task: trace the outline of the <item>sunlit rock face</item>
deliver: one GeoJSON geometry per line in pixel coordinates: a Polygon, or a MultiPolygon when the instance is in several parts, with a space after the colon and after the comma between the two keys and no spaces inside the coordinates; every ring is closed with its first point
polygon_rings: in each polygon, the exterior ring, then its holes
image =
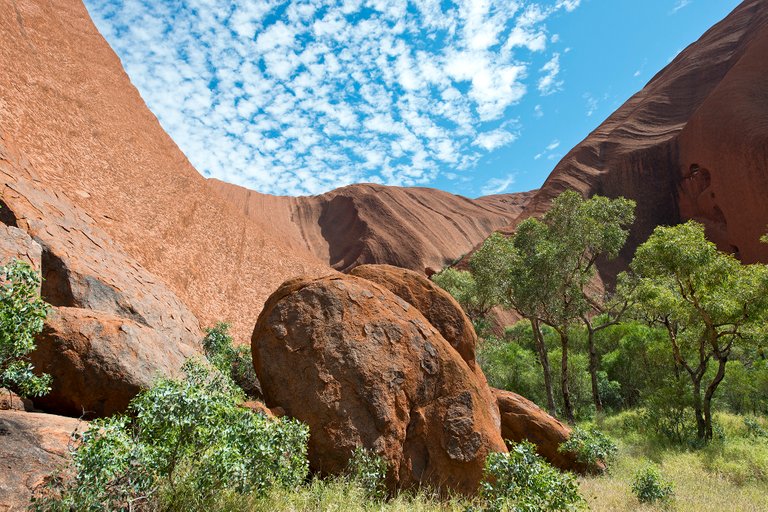
{"type": "Polygon", "coordinates": [[[602,267],[603,275],[610,276],[625,266],[638,244],[643,242],[656,226],[694,219],[704,223],[710,237],[721,249],[736,252],[745,262],[768,261],[768,245],[758,242],[768,223],[768,121],[768,4],[762,0],[747,0],[680,54],[644,87],[563,158],[517,220],[501,231],[510,232],[522,218],[544,214],[553,198],[570,187],[588,195],[623,196],[637,200],[637,219],[621,260],[602,267]]]}

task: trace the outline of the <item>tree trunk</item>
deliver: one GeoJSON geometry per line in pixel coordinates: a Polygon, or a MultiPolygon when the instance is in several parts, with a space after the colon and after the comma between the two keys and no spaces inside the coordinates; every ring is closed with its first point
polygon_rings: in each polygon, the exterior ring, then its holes
{"type": "Polygon", "coordinates": [[[562,351],[561,366],[561,386],[563,401],[563,414],[569,423],[574,424],[575,422],[575,418],[570,399],[570,395],[568,383],[568,346],[569,342],[567,333],[561,333],[560,334],[562,351]]]}
{"type": "Polygon", "coordinates": [[[539,358],[543,371],[544,382],[547,400],[547,409],[551,416],[556,416],[557,412],[554,398],[551,373],[548,355],[541,330],[541,325],[537,319],[531,320],[535,343],[539,358]]]}
{"type": "Polygon", "coordinates": [[[588,332],[589,367],[590,377],[591,375],[591,381],[593,400],[597,413],[603,413],[603,406],[600,395],[598,385],[598,379],[597,375],[598,361],[594,341],[594,337],[595,331],[589,326],[587,326],[588,332]]]}
{"type": "Polygon", "coordinates": [[[704,419],[701,394],[701,380],[702,376],[692,376],[693,390],[693,402],[694,410],[697,426],[697,438],[700,440],[706,440],[706,423],[704,419]]]}
{"type": "Polygon", "coordinates": [[[713,437],[711,406],[711,401],[717,388],[724,377],[727,360],[727,358],[721,358],[719,361],[718,370],[713,380],[709,385],[705,393],[703,407],[705,426],[705,440],[711,441],[713,437]]]}

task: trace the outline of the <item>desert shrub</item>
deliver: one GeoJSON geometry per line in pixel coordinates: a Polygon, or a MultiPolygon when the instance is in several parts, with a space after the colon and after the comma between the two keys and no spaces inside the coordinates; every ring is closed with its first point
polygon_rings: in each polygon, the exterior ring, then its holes
{"type": "Polygon", "coordinates": [[[517,512],[567,510],[581,510],[587,506],[580,495],[575,478],[569,473],[562,473],[536,454],[535,446],[528,442],[524,442],[511,446],[509,453],[492,453],[487,457],[485,471],[485,478],[480,490],[480,499],[482,508],[491,511],[509,510],[517,512]]]}
{"type": "Polygon", "coordinates": [[[33,365],[28,361],[28,356],[36,347],[34,337],[43,329],[43,323],[48,311],[48,305],[39,297],[40,275],[27,263],[20,260],[14,260],[0,268],[0,333],[0,387],[6,387],[25,397],[42,396],[50,390],[50,375],[35,375],[33,365]]]}
{"type": "Polygon", "coordinates": [[[502,340],[494,337],[489,337],[479,344],[477,359],[490,385],[495,388],[513,391],[522,395],[541,406],[546,407],[546,396],[544,390],[543,375],[535,353],[531,350],[523,347],[515,341],[502,340]]]}
{"type": "Polygon", "coordinates": [[[229,325],[220,321],[214,327],[206,329],[206,334],[202,343],[205,355],[210,362],[225,375],[229,375],[236,384],[251,398],[259,398],[261,394],[261,388],[253,366],[251,348],[247,345],[234,346],[232,337],[229,333],[229,325]]]}
{"type": "Polygon", "coordinates": [[[665,479],[659,470],[655,466],[649,465],[637,472],[634,477],[632,484],[632,489],[633,493],[641,503],[662,503],[669,502],[674,496],[673,484],[665,479]]]}
{"type": "Polygon", "coordinates": [[[768,438],[768,430],[762,426],[757,418],[752,416],[748,416],[743,419],[746,430],[749,437],[758,438],[768,438]]]}
{"type": "Polygon", "coordinates": [[[689,391],[689,384],[681,379],[669,378],[644,400],[644,412],[645,426],[649,433],[660,440],[679,445],[686,445],[694,442],[696,438],[696,425],[692,405],[692,396],[689,391]]]}
{"type": "Polygon", "coordinates": [[[357,447],[353,452],[348,465],[347,474],[351,479],[361,486],[369,499],[378,501],[384,499],[386,495],[386,488],[385,481],[387,469],[386,461],[381,457],[363,447],[357,447]]]}
{"type": "Polygon", "coordinates": [[[193,489],[198,500],[204,500],[222,490],[259,495],[276,486],[294,487],[302,483],[308,472],[307,451],[308,428],[292,419],[271,420],[238,406],[243,394],[227,376],[196,360],[189,360],[184,367],[186,378],[179,380],[163,379],[133,399],[130,405],[131,416],[118,416],[94,421],[77,442],[79,446],[72,454],[72,478],[55,483],[48,496],[36,503],[37,510],[140,510],[159,503],[164,508],[172,508],[178,494],[193,489]]]}
{"type": "Polygon", "coordinates": [[[563,452],[568,452],[576,454],[578,461],[584,464],[594,465],[599,461],[608,464],[613,461],[617,453],[618,449],[615,442],[601,431],[595,428],[586,429],[576,426],[573,430],[568,440],[560,445],[559,450],[563,452]]]}

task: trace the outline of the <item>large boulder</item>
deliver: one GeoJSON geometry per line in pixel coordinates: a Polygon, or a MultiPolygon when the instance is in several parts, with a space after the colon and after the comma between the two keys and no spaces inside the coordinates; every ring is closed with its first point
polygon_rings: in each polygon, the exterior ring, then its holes
{"type": "Polygon", "coordinates": [[[350,274],[369,280],[387,289],[419,310],[470,366],[475,367],[475,352],[477,337],[471,322],[455,299],[450,294],[422,275],[413,271],[389,265],[377,264],[359,266],[351,270],[350,274]]]}
{"type": "Polygon", "coordinates": [[[378,285],[354,276],[334,275],[316,279],[300,278],[286,282],[269,298],[254,329],[252,344],[254,364],[268,407],[280,406],[291,416],[310,426],[309,456],[312,469],[324,474],[337,474],[345,470],[354,447],[363,446],[382,456],[388,464],[387,483],[391,489],[427,484],[443,490],[473,493],[481,480],[485,458],[490,452],[507,450],[500,435],[498,411],[491,392],[453,348],[415,307],[378,285]]]}
{"type": "Polygon", "coordinates": [[[35,400],[35,405],[47,411],[65,415],[93,417],[110,415],[125,410],[130,400],[140,391],[149,387],[158,377],[178,375],[185,360],[197,353],[192,346],[171,342],[155,330],[130,319],[103,312],[77,308],[58,307],[51,310],[37,342],[38,348],[30,357],[36,369],[50,374],[53,379],[51,392],[35,400]]]}
{"type": "Polygon", "coordinates": [[[490,388],[496,397],[501,417],[501,431],[503,439],[516,443],[526,440],[536,445],[538,453],[553,465],[563,470],[572,471],[579,473],[594,473],[603,471],[606,467],[599,463],[593,467],[578,461],[576,454],[569,452],[563,452],[559,451],[560,444],[567,441],[571,433],[571,429],[561,422],[547,413],[532,402],[513,392],[490,388]]]}
{"type": "Polygon", "coordinates": [[[53,415],[0,410],[0,489],[0,511],[27,511],[31,496],[44,485],[47,477],[64,467],[67,461],[72,432],[85,430],[86,424],[75,419],[53,415]]]}

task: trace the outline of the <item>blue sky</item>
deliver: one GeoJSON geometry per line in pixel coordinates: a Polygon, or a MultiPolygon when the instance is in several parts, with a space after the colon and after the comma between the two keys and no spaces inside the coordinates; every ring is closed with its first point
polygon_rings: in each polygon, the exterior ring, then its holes
{"type": "Polygon", "coordinates": [[[244,0],[84,0],[95,22],[122,60],[125,69],[160,122],[201,173],[270,194],[315,194],[355,182],[434,187],[471,197],[539,188],[559,159],[682,50],[739,4],[738,0],[419,0],[262,1],[244,0]]]}

